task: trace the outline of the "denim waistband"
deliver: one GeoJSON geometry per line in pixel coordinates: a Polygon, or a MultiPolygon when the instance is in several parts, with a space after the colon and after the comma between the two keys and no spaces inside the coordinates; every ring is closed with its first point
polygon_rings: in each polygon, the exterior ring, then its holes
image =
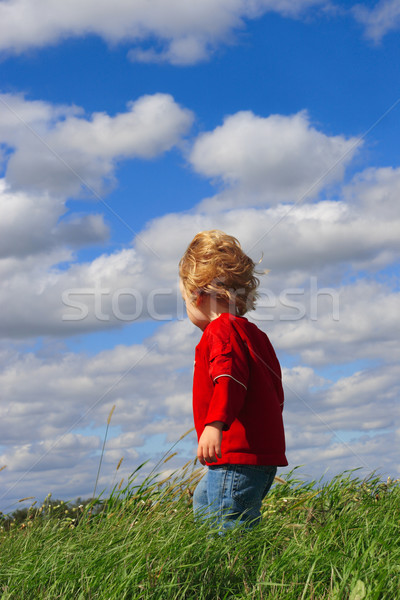
{"type": "Polygon", "coordinates": [[[257,465],[236,463],[234,464],[212,465],[207,465],[209,469],[234,470],[232,469],[239,468],[247,468],[261,470],[266,470],[277,467],[274,465],[257,465]]]}

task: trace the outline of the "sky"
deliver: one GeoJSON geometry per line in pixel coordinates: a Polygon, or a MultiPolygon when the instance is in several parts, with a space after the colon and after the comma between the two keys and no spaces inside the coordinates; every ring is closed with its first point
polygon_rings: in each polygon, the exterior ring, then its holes
{"type": "Polygon", "coordinates": [[[25,497],[73,500],[93,494],[108,418],[112,411],[97,489],[106,491],[146,461],[144,469],[175,470],[196,455],[194,432],[179,440],[193,426],[191,396],[194,349],[202,334],[188,321],[178,287],[178,261],[197,231],[219,228],[236,237],[262,271],[258,308],[246,316],[268,334],[282,365],[285,396],[284,418],[289,466],[277,470],[281,477],[295,468],[300,479],[323,481],[352,468],[355,476],[399,477],[399,389],[400,121],[400,7],[397,0],[359,2],[315,0],[170,0],[116,0],[112,3],[95,1],[3,0],[0,4],[0,464],[0,511],[13,512],[25,497]],[[164,466],[162,456],[176,443],[176,455],[164,466]]]}

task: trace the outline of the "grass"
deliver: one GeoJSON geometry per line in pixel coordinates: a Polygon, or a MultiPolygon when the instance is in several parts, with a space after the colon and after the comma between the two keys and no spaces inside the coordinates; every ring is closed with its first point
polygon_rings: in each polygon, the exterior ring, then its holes
{"type": "Polygon", "coordinates": [[[162,482],[149,475],[142,484],[136,482],[141,471],[133,474],[125,487],[115,488],[97,514],[90,504],[78,510],[77,518],[65,517],[50,504],[31,510],[26,522],[0,532],[0,596],[1,600],[64,599],[73,600],[184,599],[207,600],[227,599],[344,600],[392,600],[400,597],[400,539],[399,524],[400,490],[399,480],[383,482],[372,475],[363,480],[356,478],[353,471],[343,473],[317,488],[315,482],[305,483],[296,478],[296,468],[287,477],[284,483],[276,482],[265,500],[262,525],[245,535],[236,530],[222,538],[206,529],[194,525],[191,507],[191,494],[201,472],[191,464],[162,482]]]}

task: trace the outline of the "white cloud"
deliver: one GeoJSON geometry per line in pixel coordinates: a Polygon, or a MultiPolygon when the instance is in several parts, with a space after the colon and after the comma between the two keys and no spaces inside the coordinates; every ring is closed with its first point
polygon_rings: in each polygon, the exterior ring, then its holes
{"type": "Polygon", "coordinates": [[[190,65],[205,60],[211,52],[211,49],[204,39],[193,36],[187,36],[172,41],[166,49],[162,51],[158,51],[152,48],[148,49],[135,48],[128,51],[128,57],[132,62],[151,63],[170,63],[174,65],[190,65]]]}
{"type": "MultiPolygon", "coordinates": [[[[24,354],[5,352],[0,356],[0,388],[2,392],[0,430],[3,448],[0,458],[0,466],[7,463],[7,469],[2,472],[3,488],[9,496],[53,493],[74,498],[78,495],[91,495],[106,423],[111,407],[115,404],[102,470],[101,486],[109,486],[115,474],[116,465],[122,456],[124,461],[119,477],[131,473],[137,465],[149,457],[149,447],[154,461],[160,450],[160,445],[152,440],[161,434],[167,445],[171,445],[192,426],[191,401],[193,351],[201,333],[188,321],[166,324],[143,344],[116,347],[93,356],[72,353],[59,356],[40,357],[32,353],[24,354]]],[[[396,366],[386,366],[345,377],[333,384],[307,367],[301,365],[283,370],[286,399],[284,414],[287,433],[287,448],[290,467],[305,463],[313,475],[321,475],[324,468],[335,465],[336,473],[349,467],[362,466],[367,472],[382,464],[389,474],[396,476],[397,453],[395,445],[385,446],[380,441],[384,433],[389,439],[400,425],[397,404],[398,376],[396,366]],[[368,435],[369,448],[359,433],[368,435]],[[348,443],[349,434],[357,438],[355,443],[348,443]]],[[[181,449],[180,465],[194,455],[191,449],[181,449]]],[[[196,446],[193,433],[188,442],[196,446]]]]}
{"type": "Polygon", "coordinates": [[[380,0],[373,8],[369,8],[363,5],[359,4],[353,7],[352,11],[357,21],[365,26],[365,33],[367,37],[377,43],[389,32],[400,28],[400,5],[398,0],[380,0]]]}
{"type": "Polygon", "coordinates": [[[376,211],[386,220],[391,220],[398,215],[398,200],[400,193],[400,168],[384,167],[382,168],[369,168],[355,175],[350,184],[344,187],[343,194],[348,204],[353,205],[355,210],[366,211],[368,215],[372,215],[376,211]]]}
{"type": "Polygon", "coordinates": [[[373,281],[357,280],[354,284],[329,289],[316,287],[313,291],[305,289],[305,294],[288,293],[288,302],[299,304],[297,308],[285,309],[278,301],[276,310],[266,309],[259,309],[253,317],[257,324],[273,332],[275,342],[282,351],[298,355],[304,363],[315,366],[350,363],[356,360],[363,360],[391,362],[399,358],[398,340],[400,333],[397,315],[400,296],[399,291],[393,291],[389,286],[373,281]],[[269,315],[275,320],[271,322],[264,320],[269,315]],[[304,311],[304,318],[299,318],[304,311]]]}
{"type": "MultiPolygon", "coordinates": [[[[304,286],[318,273],[319,285],[339,284],[345,269],[380,268],[393,262],[399,255],[400,224],[396,206],[400,185],[400,169],[370,169],[357,175],[343,190],[342,200],[260,208],[231,209],[224,212],[206,211],[205,206],[192,213],[167,215],[151,222],[134,240],[134,247],[96,258],[92,263],[75,263],[70,247],[106,240],[108,232],[101,215],[64,215],[66,193],[82,184],[32,134],[29,127],[39,131],[44,140],[64,156],[80,157],[88,179],[96,172],[97,183],[113,171],[117,157],[148,157],[166,150],[178,142],[192,121],[192,113],[179,107],[169,95],[144,96],[129,106],[129,112],[114,116],[96,114],[87,120],[76,107],[53,107],[45,103],[25,101],[21,96],[3,96],[12,112],[3,104],[0,113],[0,138],[13,150],[0,191],[1,240],[0,329],[2,337],[27,338],[36,335],[64,335],[125,325],[129,321],[154,317],[158,320],[173,318],[183,309],[176,292],[178,260],[196,231],[217,227],[235,234],[255,259],[265,256],[263,266],[272,269],[266,284],[275,294],[294,286],[304,286]],[[76,301],[88,306],[88,316],[80,320],[68,320],[82,314],[76,301]],[[56,268],[58,261],[70,262],[68,267],[56,268]],[[28,187],[18,191],[10,187],[10,179],[14,187],[28,187]],[[19,114],[28,127],[13,116],[19,114]]],[[[228,119],[221,127],[197,140],[192,155],[194,162],[225,176],[234,172],[243,196],[254,198],[254,189],[268,187],[265,172],[274,171],[273,184],[267,193],[256,191],[264,201],[275,196],[292,196],[311,181],[316,172],[308,171],[303,159],[309,148],[333,161],[342,152],[352,155],[351,141],[339,136],[330,138],[311,127],[304,112],[292,117],[275,116],[262,118],[249,113],[239,113],[228,119]],[[253,147],[264,143],[265,133],[271,130],[281,143],[280,168],[276,166],[276,154],[249,151],[250,161],[243,147],[245,137],[253,147]],[[287,174],[290,170],[299,174],[287,185],[287,174]],[[228,149],[218,163],[218,150],[228,149]],[[206,147],[197,155],[204,140],[206,147]]],[[[303,356],[313,364],[325,360],[326,351],[305,346],[303,356]]],[[[296,341],[286,327],[286,347],[297,348],[296,341]]],[[[314,326],[310,340],[321,334],[314,326]]]]}
{"type": "Polygon", "coordinates": [[[82,109],[72,106],[54,106],[45,102],[25,100],[22,95],[2,94],[0,98],[0,142],[7,150],[3,155],[5,175],[0,181],[0,257],[21,257],[36,253],[51,252],[63,246],[78,247],[92,243],[103,243],[108,237],[108,229],[101,215],[66,214],[65,200],[78,195],[88,186],[91,192],[98,194],[107,179],[112,180],[118,159],[131,158],[149,159],[161,154],[181,143],[182,136],[188,131],[193,119],[192,113],[176,104],[171,95],[161,94],[140,97],[136,102],[128,103],[127,112],[111,116],[98,112],[86,118],[82,109]]]}
{"type": "MultiPolygon", "coordinates": [[[[42,357],[33,354],[4,351],[0,356],[1,401],[0,406],[0,432],[3,447],[0,451],[0,465],[8,465],[3,477],[1,505],[4,506],[3,493],[7,490],[13,495],[31,485],[30,494],[51,491],[55,494],[88,495],[92,492],[103,434],[111,407],[115,404],[116,408],[112,418],[102,476],[107,485],[111,484],[112,472],[121,456],[125,456],[125,464],[119,475],[131,473],[138,464],[149,457],[149,450],[143,449],[143,443],[149,443],[149,436],[162,433],[168,441],[174,442],[192,426],[191,399],[192,354],[198,336],[190,322],[171,323],[142,345],[118,346],[112,350],[100,352],[93,357],[71,353],[42,357]],[[55,473],[58,468],[58,476],[49,481],[46,473],[55,473]],[[177,393],[181,404],[181,412],[177,410],[177,393]],[[46,482],[52,487],[45,490],[46,482]]],[[[156,447],[151,454],[153,459],[157,451],[156,447]]],[[[29,495],[22,491],[21,496],[29,495]]]]}
{"type": "Polygon", "coordinates": [[[306,479],[312,478],[317,481],[321,480],[323,475],[327,479],[349,470],[355,470],[352,476],[362,479],[375,472],[375,476],[380,475],[384,481],[389,476],[394,479],[398,478],[400,473],[400,466],[397,459],[386,449],[398,446],[398,440],[393,432],[383,434],[355,436],[347,442],[336,441],[328,445],[321,445],[317,451],[315,447],[300,447],[292,454],[295,460],[294,464],[304,466],[296,473],[306,479]]]}
{"type": "Polygon", "coordinates": [[[83,114],[83,109],[75,106],[61,105],[52,105],[44,101],[38,100],[26,100],[22,94],[3,94],[0,94],[0,133],[2,142],[8,143],[12,146],[20,141],[22,136],[26,134],[26,130],[30,127],[36,130],[39,134],[46,133],[49,123],[53,123],[59,119],[67,118],[76,115],[83,114]]]}
{"type": "MultiPolygon", "coordinates": [[[[331,466],[331,459],[340,454],[351,458],[351,467],[361,466],[370,470],[383,464],[391,464],[392,474],[398,468],[394,453],[386,457],[382,447],[379,455],[374,456],[371,443],[370,451],[359,453],[356,446],[367,434],[371,442],[385,436],[392,437],[399,426],[400,416],[397,399],[400,384],[395,364],[357,372],[350,376],[339,379],[335,383],[325,380],[324,386],[301,388],[302,378],[297,369],[292,373],[290,369],[284,369],[283,374],[285,393],[285,420],[289,462],[299,464],[305,462],[315,470],[319,461],[319,471],[324,466],[331,466]]],[[[343,462],[339,466],[341,470],[347,468],[343,462]]]]}
{"type": "MultiPolygon", "coordinates": [[[[121,427],[124,433],[136,434],[136,439],[126,438],[129,442],[140,443],[148,425],[156,418],[162,419],[172,415],[176,407],[176,395],[179,389],[181,401],[185,396],[191,408],[190,393],[194,346],[199,337],[193,326],[187,320],[167,324],[145,343],[121,346],[89,356],[71,353],[56,354],[42,357],[32,352],[20,353],[7,350],[0,353],[0,374],[2,401],[0,407],[1,416],[0,423],[2,444],[18,445],[22,439],[26,443],[42,439],[55,439],[71,430],[102,426],[106,423],[112,404],[118,405],[112,423],[121,427]]],[[[185,408],[182,414],[184,422],[188,417],[188,412],[185,408]]]]}
{"type": "MultiPolygon", "coordinates": [[[[218,227],[237,236],[254,259],[265,256],[262,266],[272,270],[262,285],[275,295],[276,306],[258,310],[252,317],[270,336],[279,354],[290,355],[302,365],[284,370],[287,402],[285,413],[288,435],[288,455],[292,466],[306,461],[314,473],[321,473],[321,464],[343,469],[358,463],[371,468],[379,464],[392,473],[397,463],[393,452],[385,456],[381,431],[390,438],[398,424],[396,409],[397,375],[393,365],[398,344],[397,317],[398,293],[391,284],[359,279],[359,269],[379,270],[399,258],[400,221],[396,205],[400,186],[400,168],[367,169],[336,193],[339,199],[264,207],[236,206],[234,200],[226,211],[207,211],[204,205],[188,213],[166,215],[149,223],[129,247],[82,264],[76,262],[70,246],[100,239],[108,233],[100,216],[65,215],[65,198],[76,182],[59,179],[57,167],[43,155],[36,159],[28,128],[0,111],[0,134],[13,152],[0,193],[1,238],[0,283],[0,330],[3,338],[30,339],[36,335],[63,336],[126,325],[116,311],[127,317],[143,301],[139,318],[148,319],[154,311],[165,320],[184,315],[177,293],[177,263],[190,239],[200,230],[218,227]],[[335,364],[351,370],[356,360],[373,362],[374,370],[357,372],[334,383],[316,373],[313,368],[335,364]],[[88,316],[80,321],[63,321],[63,314],[75,315],[79,308],[62,304],[63,291],[82,293],[71,297],[88,305],[88,316]],[[35,189],[35,179],[22,172],[29,155],[44,176],[45,188],[35,189]],[[339,320],[332,318],[332,296],[320,294],[313,309],[313,295],[329,285],[339,297],[339,320]],[[305,307],[304,319],[284,320],[297,309],[285,304],[281,291],[305,307]],[[305,288],[299,297],[290,288],[305,288]],[[359,432],[371,439],[370,448],[359,432]],[[349,272],[356,281],[346,284],[349,272]],[[354,431],[355,443],[346,443],[354,431]]],[[[61,352],[41,354],[4,352],[0,356],[1,419],[0,432],[3,445],[1,460],[9,465],[3,474],[10,494],[23,489],[22,495],[51,491],[70,496],[91,493],[101,444],[101,432],[113,403],[117,405],[100,485],[109,485],[120,456],[127,458],[121,477],[151,454],[153,436],[163,435],[171,444],[191,426],[191,385],[193,350],[200,333],[186,320],[166,324],[142,344],[122,346],[90,356],[61,352]],[[75,443],[75,452],[70,461],[64,460],[75,443]],[[64,480],[53,488],[61,470],[64,480]]],[[[149,156],[177,144],[193,119],[190,113],[176,105],[170,96],[158,95],[141,99],[120,116],[98,115],[86,119],[77,108],[54,109],[49,105],[10,97],[26,119],[59,152],[82,153],[85,173],[98,183],[113,172],[118,157],[149,156]],[[171,125],[154,126],[165,114],[171,125]],[[145,131],[154,134],[149,143],[145,131]],[[115,138],[110,148],[108,136],[115,138]]],[[[275,135],[283,140],[279,173],[274,182],[275,192],[287,199],[316,176],[311,171],[301,175],[302,155],[313,145],[334,160],[341,151],[351,153],[350,141],[341,136],[331,138],[312,128],[303,112],[293,117],[274,118],[275,135]],[[285,164],[298,174],[287,187],[285,164]],[[289,129],[295,119],[299,137],[293,141],[289,129]]],[[[215,154],[216,173],[231,185],[227,174],[235,171],[238,190],[254,198],[262,196],[265,166],[272,169],[273,157],[249,165],[240,147],[244,138],[236,133],[227,141],[230,155],[219,163],[215,154]]],[[[270,120],[239,112],[251,141],[258,141],[254,120],[261,130],[270,120]]],[[[202,154],[203,165],[211,165],[202,154]]],[[[339,182],[343,173],[334,174],[339,182]]]]}
{"type": "Polygon", "coordinates": [[[338,347],[336,358],[362,353],[364,357],[373,356],[376,350],[372,341],[378,334],[382,336],[378,352],[385,356],[391,352],[393,327],[391,323],[398,296],[386,285],[371,283],[347,285],[340,284],[344,274],[366,268],[378,270],[398,259],[400,251],[400,223],[395,201],[400,179],[400,171],[383,169],[359,174],[352,185],[346,187],[343,201],[326,201],[298,206],[232,210],[212,215],[201,213],[173,214],[154,220],[135,240],[134,247],[99,256],[90,263],[74,263],[71,256],[39,255],[36,262],[14,259],[0,263],[0,271],[3,275],[0,286],[0,330],[4,337],[28,337],[34,335],[69,335],[79,332],[100,330],[123,325],[134,320],[153,318],[160,321],[174,318],[183,311],[177,292],[177,264],[188,243],[198,231],[216,227],[236,235],[253,258],[257,261],[264,253],[263,268],[271,268],[269,276],[261,281],[267,299],[260,302],[259,318],[264,320],[269,328],[271,319],[279,324],[286,318],[285,327],[280,329],[280,343],[284,349],[302,352],[303,359],[312,364],[322,364],[329,359],[329,343],[340,334],[347,342],[347,348],[338,347]],[[303,303],[306,320],[299,321],[299,311],[290,307],[293,302],[303,303]],[[69,268],[57,269],[51,260],[70,260],[69,268]],[[332,320],[339,296],[339,322],[332,320]],[[84,310],[88,311],[87,317],[77,320],[84,310]],[[322,292],[327,287],[334,291],[329,295],[322,292]],[[352,306],[357,307],[357,318],[353,317],[352,306]],[[386,311],[380,316],[379,309],[384,306],[386,311]],[[316,323],[309,320],[317,317],[316,323]]]}
{"type": "Polygon", "coordinates": [[[0,97],[0,141],[12,150],[6,169],[6,180],[13,189],[24,189],[49,192],[64,197],[76,195],[82,187],[99,189],[106,178],[112,179],[117,159],[136,158],[148,159],[164,153],[179,143],[192,124],[193,116],[190,111],[179,106],[170,95],[158,93],[151,96],[143,96],[134,102],[129,102],[126,112],[111,116],[104,113],[95,113],[89,118],[84,117],[81,109],[74,107],[54,107],[48,104],[28,101],[19,96],[4,95],[0,97]]]}
{"type": "Polygon", "coordinates": [[[86,215],[75,215],[60,221],[65,211],[64,199],[51,196],[47,193],[28,193],[24,191],[11,191],[7,185],[4,179],[0,179],[0,259],[11,257],[26,257],[32,254],[38,254],[51,251],[64,244],[75,248],[89,244],[104,243],[108,238],[108,226],[104,223],[103,216],[94,214],[86,215]]]}
{"type": "MultiPolygon", "coordinates": [[[[358,429],[365,430],[398,425],[400,410],[398,399],[400,388],[397,365],[393,362],[391,365],[381,366],[373,369],[357,372],[335,383],[326,394],[325,401],[325,406],[331,406],[337,409],[347,408],[351,410],[360,409],[358,420],[358,429]]],[[[336,413],[337,426],[342,429],[353,426],[348,423],[342,411],[336,413]]]]}
{"type": "Polygon", "coordinates": [[[197,172],[222,182],[230,191],[202,203],[201,207],[206,210],[217,204],[220,209],[236,205],[257,205],[296,201],[305,198],[313,198],[326,186],[343,178],[344,170],[361,144],[357,138],[347,139],[343,136],[328,136],[318,131],[310,124],[308,115],[304,111],[292,116],[272,115],[265,118],[257,116],[247,110],[225,118],[223,124],[211,132],[203,133],[196,141],[190,156],[190,161],[197,172]]]}
{"type": "Polygon", "coordinates": [[[287,17],[296,17],[313,7],[331,5],[325,0],[232,0],[203,0],[199,2],[188,2],[184,0],[154,0],[150,3],[145,0],[115,0],[112,4],[86,0],[83,4],[77,0],[70,0],[66,3],[56,3],[51,0],[38,0],[33,4],[27,0],[10,0],[0,3],[0,49],[19,53],[31,47],[41,47],[59,42],[65,38],[96,34],[110,43],[130,42],[136,45],[130,55],[132,59],[144,61],[167,61],[173,64],[191,64],[207,57],[219,44],[231,41],[234,31],[243,28],[247,18],[258,18],[267,12],[275,12],[287,17]],[[150,49],[140,47],[143,42],[153,43],[155,37],[158,41],[150,49]]]}
{"type": "Polygon", "coordinates": [[[358,372],[332,383],[326,380],[320,388],[313,389],[314,378],[311,373],[307,373],[312,385],[308,389],[304,387],[304,368],[284,369],[284,379],[286,398],[285,419],[287,436],[288,458],[291,465],[304,465],[300,472],[306,476],[319,479],[324,471],[328,469],[328,478],[347,469],[361,468],[357,475],[364,477],[376,469],[384,476],[398,477],[400,472],[395,447],[397,450],[396,431],[399,426],[399,411],[397,399],[399,387],[398,370],[395,364],[358,372]]]}
{"type": "MultiPolygon", "coordinates": [[[[277,279],[281,289],[301,285],[312,276],[318,275],[320,283],[340,283],[344,269],[379,269],[399,258],[400,221],[396,201],[400,179],[400,169],[377,169],[358,174],[351,185],[346,186],[342,201],[325,200],[313,203],[292,204],[267,208],[247,208],[219,211],[167,215],[151,222],[145,230],[140,233],[140,241],[164,259],[165,272],[175,277],[177,261],[194,234],[203,229],[219,228],[237,236],[245,249],[256,261],[264,254],[262,266],[272,270],[265,285],[273,285],[277,279]]],[[[144,246],[139,248],[148,261],[152,258],[144,246]]]]}
{"type": "MultiPolygon", "coordinates": [[[[49,437],[44,441],[40,441],[34,444],[30,443],[10,447],[8,451],[0,456],[0,464],[6,464],[8,469],[15,472],[22,472],[32,465],[36,465],[38,471],[45,471],[53,469],[64,469],[67,467],[78,467],[82,453],[99,449],[99,439],[94,436],[86,436],[68,433],[60,440],[53,440],[49,437]]],[[[25,418],[30,418],[28,413],[25,418]]]]}

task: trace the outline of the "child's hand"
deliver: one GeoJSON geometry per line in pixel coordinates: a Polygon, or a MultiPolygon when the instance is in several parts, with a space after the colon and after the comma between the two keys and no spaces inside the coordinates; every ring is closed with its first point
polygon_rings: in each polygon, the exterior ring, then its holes
{"type": "Polygon", "coordinates": [[[200,437],[198,445],[197,456],[200,463],[204,465],[208,462],[217,462],[217,457],[221,459],[221,447],[223,422],[219,421],[216,421],[207,425],[200,437]]]}

